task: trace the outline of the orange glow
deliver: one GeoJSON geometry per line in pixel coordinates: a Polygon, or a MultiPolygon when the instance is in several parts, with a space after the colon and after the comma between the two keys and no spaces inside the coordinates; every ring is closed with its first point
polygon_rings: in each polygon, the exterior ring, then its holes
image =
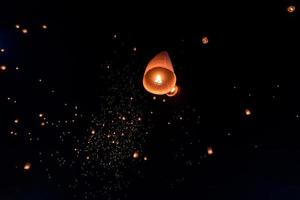
{"type": "Polygon", "coordinates": [[[136,159],[139,157],[139,152],[137,151],[135,151],[133,155],[133,158],[136,159]]]}
{"type": "Polygon", "coordinates": [[[175,96],[178,92],[179,90],[178,86],[174,86],[176,87],[173,87],[169,93],[167,93],[167,96],[171,97],[175,96]]]}
{"type": "Polygon", "coordinates": [[[0,67],[1,71],[4,71],[8,68],[4,65],[3,65],[0,67]]]}
{"type": "Polygon", "coordinates": [[[212,147],[208,147],[207,150],[208,155],[213,155],[214,153],[212,147]]]}
{"type": "Polygon", "coordinates": [[[245,109],[245,114],[246,116],[250,116],[252,114],[250,109],[245,109]]]}
{"type": "Polygon", "coordinates": [[[28,31],[25,27],[23,30],[22,28],[22,33],[25,34],[29,33],[28,32],[28,31]]]}
{"type": "Polygon", "coordinates": [[[202,36],[202,44],[205,44],[203,45],[208,44],[209,40],[208,41],[208,37],[204,36],[203,38],[202,36]]]}
{"type": "Polygon", "coordinates": [[[31,163],[27,162],[26,162],[24,166],[24,170],[28,171],[29,170],[31,169],[31,163]]]}
{"type": "Polygon", "coordinates": [[[291,13],[295,12],[295,6],[289,6],[287,9],[288,12],[291,13]]]}
{"type": "Polygon", "coordinates": [[[174,72],[173,66],[168,53],[165,51],[156,55],[148,64],[145,70],[144,76],[143,79],[143,85],[145,89],[149,92],[153,94],[159,95],[163,95],[168,93],[175,87],[176,83],[176,76],[174,72]]]}
{"type": "Polygon", "coordinates": [[[160,74],[157,74],[155,78],[154,83],[160,85],[162,84],[162,79],[160,74]]]}

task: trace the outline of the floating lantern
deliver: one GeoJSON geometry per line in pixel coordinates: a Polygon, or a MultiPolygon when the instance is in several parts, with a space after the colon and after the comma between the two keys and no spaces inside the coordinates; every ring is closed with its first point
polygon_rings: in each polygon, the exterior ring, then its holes
{"type": "Polygon", "coordinates": [[[164,51],[155,56],[148,64],[145,70],[145,71],[143,79],[143,85],[145,89],[149,92],[153,94],[160,95],[171,94],[171,96],[173,96],[177,93],[178,89],[176,85],[176,75],[175,75],[172,63],[168,53],[164,51]]]}

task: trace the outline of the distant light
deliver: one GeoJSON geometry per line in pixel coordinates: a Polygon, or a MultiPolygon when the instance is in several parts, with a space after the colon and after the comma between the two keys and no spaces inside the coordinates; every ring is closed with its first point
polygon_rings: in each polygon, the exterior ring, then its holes
{"type": "Polygon", "coordinates": [[[92,129],[91,134],[93,134],[93,136],[96,132],[96,130],[94,129],[92,129]]]}
{"type": "Polygon", "coordinates": [[[2,53],[6,51],[4,50],[6,49],[2,48],[0,50],[2,53]]]}
{"type": "Polygon", "coordinates": [[[202,44],[206,45],[207,43],[208,45],[209,40],[207,36],[203,36],[205,37],[202,37],[202,44]]]}
{"type": "Polygon", "coordinates": [[[7,67],[4,65],[3,65],[0,67],[1,71],[6,71],[7,67]]]}
{"type": "Polygon", "coordinates": [[[15,119],[14,122],[16,124],[20,123],[19,122],[19,119],[15,119]]]}
{"type": "Polygon", "coordinates": [[[22,28],[22,33],[25,34],[29,33],[28,32],[28,29],[24,28],[23,30],[22,28]]]}
{"type": "Polygon", "coordinates": [[[139,157],[139,152],[137,151],[135,151],[133,155],[133,158],[136,159],[139,157]]]}
{"type": "Polygon", "coordinates": [[[246,116],[250,116],[252,114],[251,110],[247,108],[246,110],[245,108],[245,114],[246,116]]]}
{"type": "Polygon", "coordinates": [[[27,171],[29,171],[31,168],[31,163],[30,162],[26,162],[23,169],[27,171]]]}
{"type": "Polygon", "coordinates": [[[287,10],[290,14],[291,13],[295,12],[295,6],[292,6],[292,5],[288,7],[287,10]]]}
{"type": "Polygon", "coordinates": [[[48,26],[44,24],[43,26],[42,24],[42,28],[46,30],[48,27],[48,26]]]}
{"type": "Polygon", "coordinates": [[[148,157],[146,156],[144,156],[144,161],[147,161],[148,159],[148,157]]]}
{"type": "Polygon", "coordinates": [[[213,155],[214,154],[213,149],[212,147],[208,147],[207,150],[208,155],[213,155]]]}
{"type": "Polygon", "coordinates": [[[41,122],[41,126],[45,126],[47,124],[45,122],[41,122]]]}
{"type": "Polygon", "coordinates": [[[136,52],[137,50],[136,46],[135,48],[134,46],[133,51],[136,52]]]}
{"type": "Polygon", "coordinates": [[[45,115],[43,113],[39,113],[39,117],[41,118],[45,115]]]}
{"type": "Polygon", "coordinates": [[[18,25],[17,23],[15,26],[16,29],[19,29],[20,27],[19,23],[18,25]]]}

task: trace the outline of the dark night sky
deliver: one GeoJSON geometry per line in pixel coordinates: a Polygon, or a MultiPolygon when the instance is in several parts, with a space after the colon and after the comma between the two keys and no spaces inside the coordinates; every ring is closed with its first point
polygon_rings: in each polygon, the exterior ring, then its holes
{"type": "Polygon", "coordinates": [[[51,1],[1,2],[0,25],[0,55],[0,66],[6,66],[0,72],[0,154],[2,163],[0,169],[0,200],[119,199],[190,199],[217,200],[221,199],[258,200],[300,199],[300,144],[298,135],[300,131],[300,79],[298,74],[300,41],[299,36],[299,7],[296,1],[288,0],[275,1],[221,2],[207,0],[195,2],[148,2],[72,3],[51,1]],[[161,51],[168,51],[172,60],[180,92],[174,97],[152,95],[143,89],[142,81],[144,70],[151,58],[161,51]],[[294,5],[297,9],[292,13],[286,12],[289,5],[294,5]],[[205,35],[210,42],[205,45],[200,41],[205,35]],[[32,163],[29,171],[23,169],[26,162],[32,163]],[[245,109],[251,109],[251,116],[245,116],[245,109]],[[209,147],[213,149],[213,155],[206,154],[209,147]],[[139,158],[133,158],[134,151],[139,153],[139,158]],[[28,30],[27,34],[21,33],[24,28],[28,30]]]}

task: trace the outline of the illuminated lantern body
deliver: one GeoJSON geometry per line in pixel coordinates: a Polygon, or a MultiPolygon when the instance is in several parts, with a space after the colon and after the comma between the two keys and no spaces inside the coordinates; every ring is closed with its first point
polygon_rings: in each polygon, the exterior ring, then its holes
{"type": "Polygon", "coordinates": [[[176,86],[176,78],[172,64],[169,56],[167,52],[164,51],[156,55],[148,64],[145,71],[143,79],[143,84],[145,89],[149,92],[158,95],[162,95],[167,94],[174,90],[176,86]]]}

